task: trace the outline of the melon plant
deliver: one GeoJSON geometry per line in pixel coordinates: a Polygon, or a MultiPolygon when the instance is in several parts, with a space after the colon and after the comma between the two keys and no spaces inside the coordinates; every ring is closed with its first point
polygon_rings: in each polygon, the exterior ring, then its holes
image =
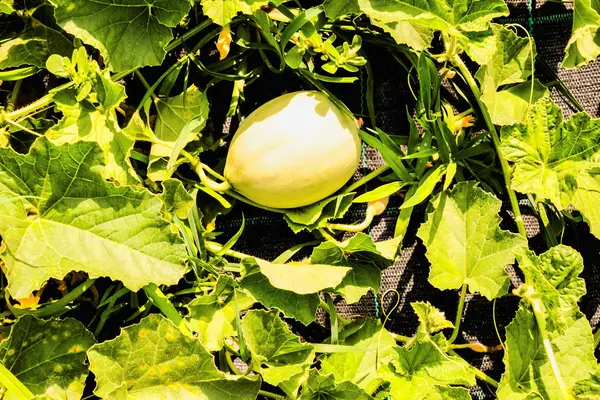
{"type": "Polygon", "coordinates": [[[550,19],[546,5],[528,4],[529,18],[522,12],[524,0],[511,2],[515,16],[503,0],[113,0],[0,1],[0,231],[0,398],[13,400],[144,399],[275,400],[600,399],[597,261],[600,245],[600,121],[597,103],[588,114],[556,76],[533,68],[547,64],[534,39],[558,21],[572,17],[574,30],[562,65],[573,68],[589,63],[600,54],[600,2],[573,0],[573,13],[550,19]],[[578,112],[567,117],[553,99],[559,90],[578,112]],[[219,130],[240,123],[237,132],[219,130]],[[356,118],[364,118],[364,129],[358,130],[356,118]]]}

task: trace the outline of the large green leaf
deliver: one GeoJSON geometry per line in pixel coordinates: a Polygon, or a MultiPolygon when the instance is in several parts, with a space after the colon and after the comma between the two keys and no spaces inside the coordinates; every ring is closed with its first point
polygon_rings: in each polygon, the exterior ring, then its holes
{"type": "Polygon", "coordinates": [[[515,317],[507,328],[506,351],[504,357],[506,371],[502,377],[497,395],[501,399],[524,399],[536,394],[548,399],[563,399],[550,361],[544,348],[543,333],[547,336],[553,351],[556,367],[566,388],[571,388],[579,381],[589,378],[596,368],[596,360],[594,356],[594,341],[589,323],[578,307],[578,302],[585,293],[585,282],[578,276],[583,269],[583,261],[580,255],[570,247],[561,245],[553,248],[538,257],[531,251],[518,256],[519,264],[525,276],[525,283],[519,290],[523,298],[515,317]],[[538,316],[543,322],[543,327],[531,308],[537,309],[538,316]],[[530,305],[531,300],[537,303],[530,305]]]}
{"type": "MultiPolygon", "coordinates": [[[[0,343],[0,361],[8,369],[35,395],[44,395],[57,400],[74,400],[82,397],[88,370],[86,363],[86,352],[96,341],[93,335],[78,321],[72,318],[44,321],[27,315],[20,318],[11,328],[10,334],[7,339],[0,343]]],[[[10,391],[5,394],[4,398],[12,398],[10,391]]]]}
{"type": "Polygon", "coordinates": [[[187,1],[153,0],[116,0],[109,2],[97,0],[52,0],[51,3],[56,7],[55,16],[58,24],[66,31],[99,50],[109,68],[114,71],[120,71],[129,70],[149,65],[160,65],[166,53],[165,47],[173,37],[171,29],[176,26],[188,12],[191,4],[187,1]]]}
{"type": "Polygon", "coordinates": [[[254,259],[247,258],[242,261],[242,278],[240,282],[240,287],[246,290],[259,302],[268,307],[274,307],[280,310],[287,316],[295,319],[307,325],[314,321],[316,311],[320,303],[320,299],[318,294],[301,295],[289,290],[280,289],[275,287],[270,283],[268,278],[262,273],[260,268],[254,259]]]}
{"type": "MultiPolygon", "coordinates": [[[[441,398],[449,398],[443,396],[443,389],[440,394],[440,389],[449,385],[475,385],[475,376],[469,364],[459,356],[449,356],[440,349],[446,345],[444,337],[440,334],[430,340],[418,341],[411,345],[410,350],[405,347],[396,348],[393,360],[382,373],[382,377],[391,383],[391,397],[399,399],[404,398],[417,400],[441,398]]],[[[470,398],[467,394],[462,393],[462,398],[470,398]]]]}
{"type": "Polygon", "coordinates": [[[235,322],[238,314],[249,308],[255,303],[255,299],[248,294],[232,286],[232,278],[222,274],[218,279],[214,291],[210,294],[199,297],[186,304],[189,310],[189,314],[187,318],[188,326],[194,331],[198,333],[198,337],[206,348],[210,351],[216,351],[222,349],[224,339],[228,337],[237,335],[237,331],[235,322]]]}
{"type": "MultiPolygon", "coordinates": [[[[545,353],[538,325],[532,312],[520,306],[514,319],[507,327],[507,336],[505,344],[506,352],[503,360],[506,366],[506,370],[501,379],[497,394],[499,399],[508,399],[512,400],[533,398],[537,395],[545,399],[555,400],[563,399],[550,363],[545,353]]],[[[589,324],[585,316],[571,321],[561,330],[554,330],[549,333],[550,341],[558,368],[567,388],[573,387],[576,382],[588,378],[596,366],[593,338],[589,324]]]]}
{"type": "Polygon", "coordinates": [[[202,5],[204,14],[213,20],[213,22],[222,26],[227,24],[239,13],[246,14],[250,14],[264,6],[266,6],[270,3],[277,5],[281,4],[281,0],[199,0],[202,5]]]}
{"type": "Polygon", "coordinates": [[[44,138],[39,138],[26,156],[9,149],[0,149],[0,234],[6,247],[2,257],[6,265],[10,293],[17,298],[27,297],[33,290],[37,290],[49,278],[61,279],[70,271],[85,271],[92,277],[105,276],[122,281],[125,286],[134,291],[151,282],[159,284],[176,284],[185,272],[186,251],[183,242],[160,216],[162,202],[147,191],[126,187],[118,187],[102,179],[98,172],[104,167],[102,152],[96,143],[82,141],[69,145],[55,146],[44,138]]]}
{"type": "Polygon", "coordinates": [[[382,325],[379,320],[358,320],[346,326],[339,333],[339,344],[352,346],[355,351],[345,352],[339,352],[320,356],[322,366],[321,371],[324,375],[333,373],[336,383],[350,381],[362,388],[371,387],[379,382],[379,376],[381,369],[386,367],[387,363],[391,361],[394,355],[395,341],[391,335],[382,325]]]}
{"type": "Polygon", "coordinates": [[[54,97],[57,109],[63,113],[63,118],[46,132],[46,136],[54,143],[58,145],[83,141],[97,143],[103,151],[105,162],[105,166],[102,172],[103,177],[120,185],[136,184],[140,181],[129,159],[134,142],[123,133],[119,127],[115,109],[126,97],[124,87],[113,82],[108,78],[107,84],[111,85],[110,90],[117,96],[109,96],[116,102],[107,107],[93,104],[87,100],[77,102],[77,93],[73,90],[68,90],[57,93],[54,97]]]}
{"type": "Polygon", "coordinates": [[[502,137],[501,150],[506,159],[515,163],[511,184],[513,189],[522,193],[530,193],[536,195],[539,200],[551,200],[561,211],[571,205],[583,214],[585,220],[589,223],[591,231],[595,236],[600,237],[600,215],[598,214],[596,201],[600,200],[600,181],[592,169],[600,167],[596,160],[600,144],[600,119],[592,119],[587,113],[576,113],[569,121],[563,121],[563,113],[548,95],[541,99],[530,108],[526,123],[508,127],[503,127],[501,133],[502,137]]]}
{"type": "Polygon", "coordinates": [[[345,381],[336,383],[333,374],[321,375],[317,369],[311,369],[307,382],[298,400],[370,400],[373,398],[363,390],[350,381],[345,381]]]}
{"type": "Polygon", "coordinates": [[[332,20],[349,14],[356,13],[360,12],[360,8],[358,4],[358,0],[326,0],[323,4],[324,11],[327,17],[332,20]]]}
{"type": "Polygon", "coordinates": [[[245,342],[252,356],[253,365],[259,370],[264,380],[270,384],[276,386],[309,368],[315,357],[314,346],[301,342],[299,337],[293,334],[282,320],[278,317],[278,311],[250,310],[242,320],[242,329],[245,342]]]}
{"type": "MultiPolygon", "coordinates": [[[[46,59],[52,54],[58,54],[64,56],[69,56],[72,54],[73,46],[69,40],[59,32],[40,23],[27,29],[15,38],[2,42],[0,49],[0,70],[13,67],[19,67],[25,65],[33,65],[41,68],[45,67],[46,59]]],[[[0,11],[2,6],[0,3],[0,11]]]]}
{"type": "Polygon", "coordinates": [[[563,68],[578,68],[583,66],[596,59],[600,53],[600,37],[597,32],[600,28],[600,5],[597,0],[573,0],[573,6],[574,10],[573,17],[573,24],[571,36],[565,50],[565,56],[562,65],[563,68]]]}
{"type": "Polygon", "coordinates": [[[372,23],[389,32],[397,42],[407,44],[417,50],[423,50],[429,46],[435,31],[440,31],[461,38],[464,32],[483,31],[487,29],[491,20],[498,17],[508,15],[508,8],[503,0],[432,0],[358,0],[361,11],[370,17],[372,23]]]}
{"type": "Polygon", "coordinates": [[[509,285],[509,278],[505,271],[506,266],[514,261],[514,252],[525,245],[525,239],[519,235],[499,229],[501,201],[477,186],[475,182],[460,182],[450,191],[443,192],[431,200],[427,221],[421,225],[418,234],[427,248],[426,255],[431,264],[429,280],[432,285],[440,289],[457,289],[466,283],[471,292],[478,292],[489,299],[504,295],[509,285]]]}
{"type": "Polygon", "coordinates": [[[155,181],[161,181],[170,177],[170,171],[166,170],[168,160],[173,153],[174,147],[178,147],[180,151],[189,143],[199,138],[200,132],[207,123],[209,111],[209,103],[206,94],[198,89],[195,85],[191,85],[186,91],[176,96],[164,99],[160,99],[156,102],[157,114],[155,129],[155,134],[160,142],[152,144],[148,169],[148,176],[155,181]],[[191,130],[184,129],[187,125],[191,130]]]}
{"type": "Polygon", "coordinates": [[[163,213],[172,213],[181,219],[187,219],[189,213],[195,204],[195,198],[190,195],[185,188],[180,180],[174,179],[168,179],[160,183],[163,189],[163,192],[160,197],[163,203],[163,213]]]}
{"type": "Polygon", "coordinates": [[[216,368],[212,355],[204,349],[198,340],[186,336],[173,324],[161,315],[150,315],[137,324],[125,327],[117,338],[92,346],[88,352],[91,372],[95,375],[97,385],[93,393],[106,400],[174,398],[173,399],[234,399],[252,400],[256,399],[261,381],[255,377],[236,377],[224,374],[216,368]]]}
{"type": "Polygon", "coordinates": [[[480,67],[475,76],[481,84],[482,99],[488,109],[493,122],[498,125],[509,125],[524,121],[526,116],[529,105],[540,99],[548,90],[536,80],[529,82],[524,82],[531,76],[533,69],[533,62],[536,54],[534,42],[526,38],[518,37],[514,31],[498,24],[491,24],[491,32],[494,37],[493,44],[494,52],[491,58],[480,67]],[[500,90],[503,85],[519,84],[506,89],[500,90]]]}
{"type": "Polygon", "coordinates": [[[382,255],[370,236],[363,233],[358,234],[343,242],[336,243],[332,242],[325,242],[314,248],[311,258],[312,263],[346,266],[351,268],[343,281],[332,291],[343,296],[349,304],[358,302],[362,296],[370,290],[378,292],[381,280],[381,269],[387,268],[393,264],[393,258],[387,258],[382,255]]]}
{"type": "Polygon", "coordinates": [[[13,4],[13,0],[0,0],[0,13],[9,14],[11,14],[13,11],[14,13],[13,4]]]}

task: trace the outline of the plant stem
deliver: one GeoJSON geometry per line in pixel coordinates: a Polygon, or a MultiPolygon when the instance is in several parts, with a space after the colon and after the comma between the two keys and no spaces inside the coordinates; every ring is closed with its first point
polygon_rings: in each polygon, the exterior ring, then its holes
{"type": "Polygon", "coordinates": [[[6,112],[10,113],[10,112],[14,111],[15,106],[22,84],[23,80],[20,80],[16,81],[10,97],[8,100],[6,108],[6,112]]]}
{"type": "Polygon", "coordinates": [[[187,336],[193,337],[192,333],[179,313],[163,292],[162,292],[158,286],[153,283],[150,283],[143,288],[146,294],[151,300],[154,305],[173,323],[187,336]]]}
{"type": "Polygon", "coordinates": [[[404,343],[408,342],[413,338],[406,336],[402,335],[390,332],[389,332],[394,340],[398,342],[404,342],[404,343]]]}
{"type": "Polygon", "coordinates": [[[599,329],[595,332],[594,337],[594,347],[597,347],[600,343],[600,329],[599,329]]]}
{"type": "Polygon", "coordinates": [[[41,318],[59,315],[67,311],[66,307],[80,296],[86,291],[95,283],[96,279],[88,279],[79,285],[62,298],[46,306],[42,306],[36,310],[29,311],[10,306],[11,310],[15,316],[25,315],[26,314],[35,316],[41,318]]]}
{"type": "Polygon", "coordinates": [[[269,392],[264,390],[260,390],[259,389],[258,394],[268,398],[274,399],[278,399],[284,400],[285,398],[284,396],[278,395],[274,393],[269,392]]]}
{"type": "Polygon", "coordinates": [[[319,307],[324,310],[327,314],[329,314],[331,313],[330,309],[328,305],[323,299],[319,298],[320,302],[319,307]]]}
{"type": "Polygon", "coordinates": [[[467,289],[467,285],[466,283],[462,285],[456,318],[455,317],[454,329],[450,338],[447,343],[451,344],[454,343],[460,331],[460,326],[462,318],[466,296],[467,289]]]}
{"type": "Polygon", "coordinates": [[[378,168],[366,175],[361,178],[343,190],[343,193],[347,193],[351,192],[370,181],[389,169],[391,167],[387,164],[378,168]]]}
{"type": "Polygon", "coordinates": [[[463,344],[452,344],[451,347],[453,349],[469,349],[475,352],[483,353],[487,353],[496,352],[502,350],[503,348],[502,344],[495,346],[487,346],[483,344],[479,343],[467,343],[463,344]]]}
{"type": "Polygon", "coordinates": [[[10,395],[15,398],[21,400],[28,400],[34,398],[34,394],[9,370],[0,362],[0,381],[10,395]]]}
{"type": "Polygon", "coordinates": [[[536,206],[540,220],[543,226],[544,235],[547,243],[548,247],[551,248],[558,245],[556,238],[552,232],[550,228],[550,223],[546,211],[545,207],[544,202],[540,201],[536,201],[536,206]]]}
{"type": "MultiPolygon", "coordinates": [[[[212,253],[218,253],[222,250],[223,246],[222,247],[219,243],[208,241],[206,241],[205,244],[207,250],[212,253]]],[[[232,250],[227,250],[225,253],[226,256],[228,256],[239,259],[241,260],[247,258],[252,257],[254,257],[243,253],[232,250]]]]}
{"type": "Polygon", "coordinates": [[[498,134],[485,105],[481,99],[481,93],[471,73],[464,63],[459,54],[456,54],[451,60],[460,71],[475,97],[486,125],[490,133],[494,147],[498,157],[505,183],[507,192],[519,233],[525,238],[527,237],[524,222],[519,207],[517,198],[515,193],[511,187],[511,172],[510,167],[500,151],[500,140],[498,134]]]}
{"type": "MultiPolygon", "coordinates": [[[[478,378],[496,388],[499,386],[499,382],[489,376],[477,368],[467,363],[472,371],[478,378]]],[[[458,357],[462,358],[461,356],[452,350],[448,350],[448,354],[458,357]]]]}
{"type": "MultiPolygon", "coordinates": [[[[151,87],[147,81],[138,69],[134,70],[134,72],[136,76],[140,81],[147,91],[151,89],[151,87]]],[[[159,100],[155,93],[153,91],[150,95],[154,101],[158,101],[159,100]]]]}
{"type": "Polygon", "coordinates": [[[374,210],[370,207],[368,207],[366,213],[365,217],[363,221],[357,224],[345,224],[327,223],[327,228],[333,230],[337,230],[351,232],[360,232],[368,228],[372,222],[375,215],[374,210]]]}
{"type": "Polygon", "coordinates": [[[544,307],[539,294],[535,293],[526,297],[532,307],[532,308],[544,346],[546,354],[559,388],[563,399],[567,400],[571,400],[574,398],[569,393],[563,379],[555,357],[553,351],[546,327],[546,315],[544,307]]]}
{"type": "Polygon", "coordinates": [[[32,103],[26,106],[13,111],[6,114],[7,118],[15,120],[34,114],[39,110],[48,106],[52,104],[53,100],[53,93],[56,92],[67,89],[75,85],[75,83],[71,81],[52,89],[52,93],[49,93],[32,103]]]}

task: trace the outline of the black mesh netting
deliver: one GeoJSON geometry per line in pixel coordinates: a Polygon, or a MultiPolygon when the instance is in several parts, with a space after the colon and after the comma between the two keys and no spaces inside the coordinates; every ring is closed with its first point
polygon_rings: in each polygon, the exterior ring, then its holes
{"type": "MultiPolygon", "coordinates": [[[[385,325],[390,331],[411,336],[417,327],[417,319],[410,305],[413,301],[426,300],[442,310],[450,320],[454,320],[459,294],[455,291],[441,291],[428,284],[429,264],[425,256],[425,248],[416,236],[416,230],[424,218],[425,207],[421,206],[414,211],[410,227],[403,241],[401,255],[394,265],[383,271],[381,289],[377,296],[369,294],[356,304],[346,304],[341,298],[336,301],[337,311],[345,316],[360,315],[383,319],[391,307],[397,303],[385,325]]],[[[563,70],[560,66],[571,30],[572,12],[570,5],[553,2],[538,2],[508,1],[512,14],[498,22],[520,24],[534,36],[537,49],[536,77],[546,83],[560,78],[589,114],[596,118],[600,112],[600,62],[594,62],[578,70],[563,70]]],[[[237,250],[271,260],[295,244],[313,240],[312,233],[293,234],[280,215],[246,207],[237,207],[231,214],[217,218],[217,229],[229,237],[239,229],[243,210],[246,220],[246,229],[236,246],[237,250]]],[[[405,134],[408,130],[406,110],[415,104],[408,87],[406,71],[383,50],[364,46],[374,71],[377,126],[390,134],[405,134]]],[[[495,324],[500,335],[504,338],[504,328],[513,318],[518,302],[516,297],[506,296],[493,303],[478,295],[468,295],[459,342],[477,341],[489,345],[499,344],[495,324]]],[[[568,224],[562,243],[572,246],[581,253],[585,261],[584,276],[588,292],[580,306],[594,328],[600,320],[600,307],[599,264],[600,242],[591,235],[586,223],[568,224]]],[[[294,75],[265,75],[259,87],[254,85],[248,89],[244,110],[248,112],[284,92],[310,88],[294,75]]],[[[330,87],[355,113],[366,115],[364,88],[366,77],[361,75],[361,81],[355,84],[330,87]]],[[[502,359],[503,353],[479,354],[465,350],[462,355],[474,365],[496,379],[500,379],[503,369],[502,359]]],[[[391,238],[399,210],[398,203],[392,201],[384,214],[376,219],[369,232],[376,241],[391,238]]],[[[536,218],[531,215],[527,200],[521,203],[532,250],[543,250],[544,246],[536,218]]],[[[377,168],[384,162],[375,150],[365,147],[362,163],[356,174],[357,178],[377,168]]],[[[328,336],[328,330],[317,322],[307,327],[296,324],[294,329],[308,340],[320,341],[328,336]]],[[[550,92],[567,117],[575,111],[560,92],[554,88],[550,92]]],[[[494,398],[493,392],[482,383],[471,391],[474,399],[494,398]]],[[[364,208],[354,205],[346,217],[348,221],[359,220],[364,213],[364,208]]],[[[519,284],[520,278],[513,268],[509,268],[514,287],[519,284]]],[[[503,215],[507,228],[514,229],[508,213],[503,215]]],[[[297,257],[308,256],[307,251],[299,253],[297,257]]]]}

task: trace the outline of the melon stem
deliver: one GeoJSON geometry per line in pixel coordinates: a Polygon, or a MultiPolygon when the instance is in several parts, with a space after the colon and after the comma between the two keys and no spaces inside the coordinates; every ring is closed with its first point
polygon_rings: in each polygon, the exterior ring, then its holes
{"type": "Polygon", "coordinates": [[[223,182],[217,182],[206,175],[205,169],[213,176],[218,174],[198,160],[199,161],[194,162],[193,165],[194,170],[197,174],[201,182],[207,187],[217,192],[224,192],[232,188],[228,181],[223,178],[223,182]]]}
{"type": "Polygon", "coordinates": [[[361,222],[357,224],[339,224],[331,223],[326,225],[329,229],[341,231],[354,232],[360,232],[368,228],[371,224],[376,214],[375,208],[368,206],[366,212],[365,219],[361,222]]]}

